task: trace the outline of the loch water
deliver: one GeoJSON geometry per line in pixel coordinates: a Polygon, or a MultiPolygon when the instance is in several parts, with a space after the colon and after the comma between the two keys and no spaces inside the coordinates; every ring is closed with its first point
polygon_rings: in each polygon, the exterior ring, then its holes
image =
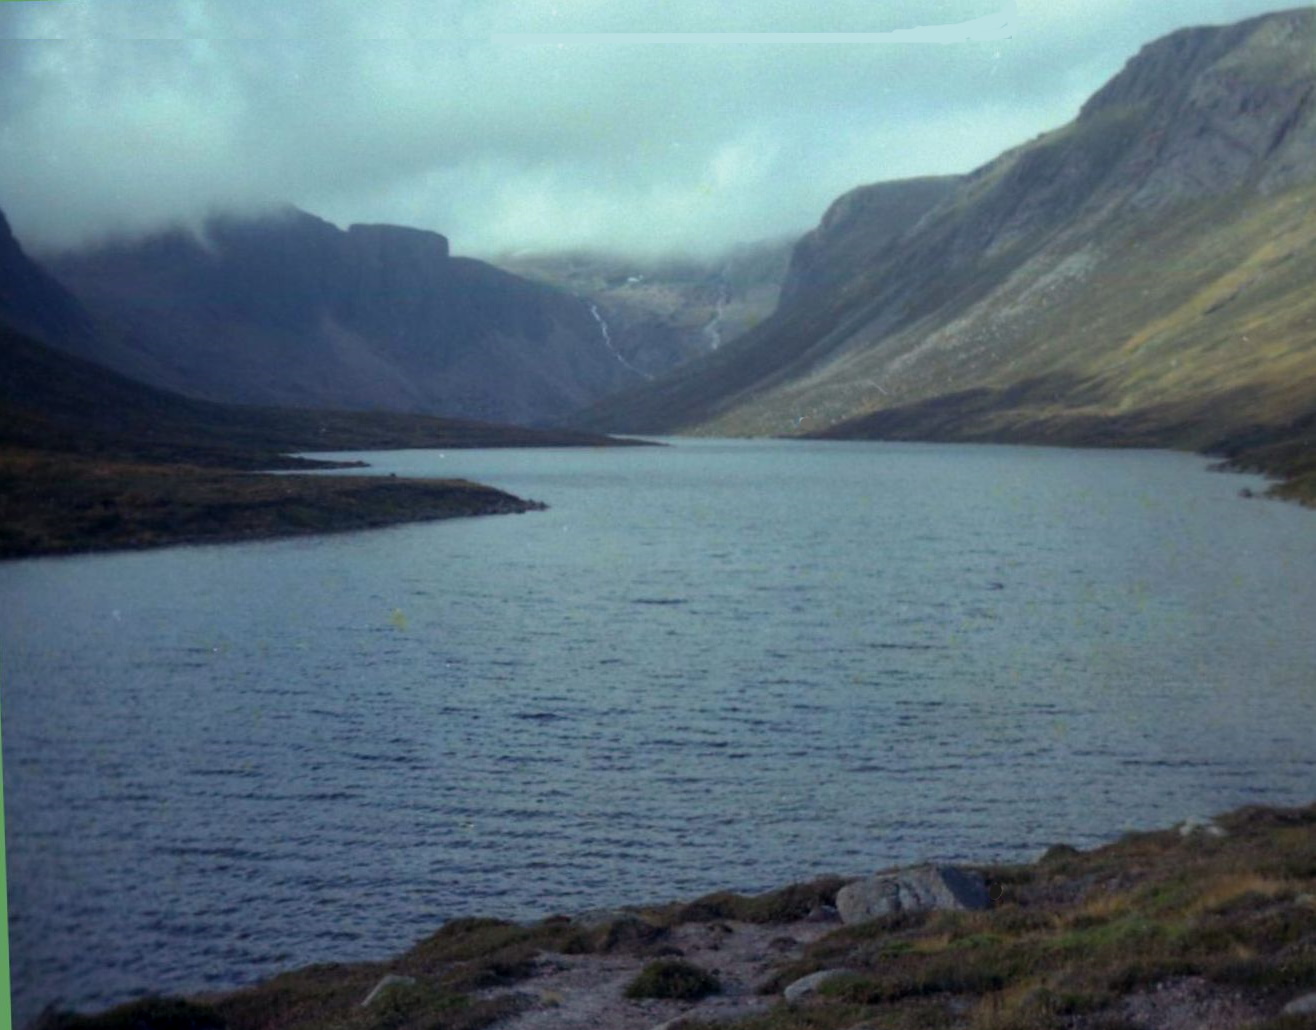
{"type": "Polygon", "coordinates": [[[1238,495],[1258,478],[1209,473],[1205,458],[1169,453],[871,443],[680,441],[666,448],[396,452],[364,456],[381,472],[470,477],[549,504],[549,511],[281,541],[13,562],[0,565],[0,676],[12,971],[16,1026],[51,1002],[94,1009],[147,992],[228,987],[307,962],[387,957],[457,915],[523,918],[732,889],[755,891],[829,872],[854,873],[916,860],[1028,860],[1059,840],[1082,846],[1246,803],[1303,804],[1316,797],[1316,512],[1238,495]]]}

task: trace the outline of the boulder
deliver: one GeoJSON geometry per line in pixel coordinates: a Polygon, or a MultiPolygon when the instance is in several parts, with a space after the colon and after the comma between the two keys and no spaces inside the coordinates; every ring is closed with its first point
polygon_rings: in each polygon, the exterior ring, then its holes
{"type": "Polygon", "coordinates": [[[1200,833],[1212,837],[1226,837],[1226,831],[1215,823],[1211,818],[1193,816],[1183,821],[1178,828],[1180,836],[1187,837],[1200,833]]]}
{"type": "Polygon", "coordinates": [[[794,981],[784,989],[783,994],[786,1001],[793,1003],[816,993],[826,982],[850,975],[854,975],[851,971],[843,969],[832,969],[819,971],[794,981]]]}
{"type": "Polygon", "coordinates": [[[1290,1001],[1282,1010],[1282,1015],[1297,1015],[1316,1014],[1316,993],[1310,993],[1290,1001]]]}
{"type": "Polygon", "coordinates": [[[878,875],[848,884],[837,893],[836,906],[843,922],[849,924],[866,922],[889,914],[934,909],[979,910],[989,908],[990,900],[983,878],[976,872],[955,867],[927,865],[878,875]]]}

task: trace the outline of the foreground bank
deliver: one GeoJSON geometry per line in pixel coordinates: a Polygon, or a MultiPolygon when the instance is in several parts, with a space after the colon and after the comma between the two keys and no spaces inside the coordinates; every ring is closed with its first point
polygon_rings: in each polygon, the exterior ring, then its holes
{"type": "Polygon", "coordinates": [[[1088,853],[1058,844],[1033,864],[909,870],[857,881],[832,877],[753,897],[724,892],[688,902],[544,919],[535,925],[469,918],[452,922],[391,961],[308,967],[241,990],[186,999],[147,998],[94,1017],[48,1011],[37,1024],[44,1030],[189,1027],[260,1030],[312,1028],[470,1030],[497,1025],[512,1030],[734,1026],[747,1030],[881,1027],[1050,1028],[1294,1028],[1313,1025],[1316,1002],[1316,813],[1316,804],[1292,809],[1254,807],[1156,832],[1132,834],[1088,853]]]}

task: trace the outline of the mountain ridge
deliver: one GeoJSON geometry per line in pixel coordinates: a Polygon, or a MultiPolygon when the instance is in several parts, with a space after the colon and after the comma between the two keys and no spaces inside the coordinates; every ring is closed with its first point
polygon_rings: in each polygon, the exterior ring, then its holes
{"type": "MultiPolygon", "coordinates": [[[[360,476],[293,477],[252,474],[261,470],[360,466],[288,455],[290,451],[481,447],[592,446],[618,443],[608,438],[406,414],[242,407],[186,397],[147,384],[38,340],[32,333],[49,334],[96,351],[100,328],[79,303],[27,256],[0,216],[0,394],[0,559],[97,550],[240,540],[367,528],[420,520],[537,510],[542,506],[472,482],[360,476]]],[[[412,244],[434,249],[434,240],[414,237],[412,244]]]]}
{"type": "Polygon", "coordinates": [[[640,378],[612,354],[585,302],[546,285],[533,283],[480,261],[451,255],[446,237],[419,228],[355,224],[346,230],[287,206],[272,214],[214,216],[199,234],[177,229],[47,257],[49,271],[103,324],[115,328],[128,346],[105,347],[102,340],[47,340],[160,387],[215,401],[282,406],[390,410],[528,424],[546,421],[640,378]]]}
{"type": "MultiPolygon", "coordinates": [[[[1096,429],[1103,419],[1138,425],[1139,445],[1198,447],[1257,428],[1292,424],[1316,407],[1316,335],[1307,285],[1316,271],[1312,217],[1316,171],[1316,9],[1301,9],[1257,17],[1228,27],[1185,29],[1149,44],[1087,102],[1075,121],[1010,150],[965,176],[900,234],[884,236],[878,224],[866,229],[878,242],[839,276],[806,293],[787,292],[775,315],[718,355],[658,385],[597,406],[580,424],[629,431],[851,436],[928,431],[927,406],[952,410],[954,397],[978,398],[960,417],[937,420],[937,439],[1011,439],[1033,443],[1098,441],[1116,432],[1096,429]],[[1050,392],[1016,387],[1045,382],[1050,392]]],[[[833,267],[844,267],[844,248],[833,243],[833,267]]],[[[826,238],[825,220],[805,247],[826,238]]],[[[862,216],[850,236],[865,234],[862,216]]]]}

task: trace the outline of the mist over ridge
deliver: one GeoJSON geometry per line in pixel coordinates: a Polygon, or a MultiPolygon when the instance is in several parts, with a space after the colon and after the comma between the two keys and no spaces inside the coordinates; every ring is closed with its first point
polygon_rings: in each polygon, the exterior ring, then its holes
{"type": "Polygon", "coordinates": [[[611,250],[644,257],[681,253],[711,259],[736,242],[804,233],[838,195],[863,182],[970,171],[1005,149],[1060,124],[1145,41],[1181,25],[1232,21],[1276,6],[1256,0],[1195,0],[1140,7],[1118,0],[1089,4],[951,2],[862,5],[836,0],[802,11],[786,4],[664,5],[660,16],[636,1],[564,9],[549,3],[449,2],[423,12],[408,3],[333,3],[254,4],[6,5],[0,9],[0,96],[7,131],[0,137],[0,204],[34,254],[182,224],[195,226],[219,210],[251,214],[286,201],[342,227],[360,222],[408,225],[444,233],[455,253],[488,258],[510,251],[611,250]],[[1008,37],[992,31],[941,45],[885,36],[923,26],[971,25],[990,16],[1008,20],[1008,37]],[[872,34],[871,41],[838,41],[812,34],[872,34]],[[621,40],[591,33],[652,33],[621,40]]]}

